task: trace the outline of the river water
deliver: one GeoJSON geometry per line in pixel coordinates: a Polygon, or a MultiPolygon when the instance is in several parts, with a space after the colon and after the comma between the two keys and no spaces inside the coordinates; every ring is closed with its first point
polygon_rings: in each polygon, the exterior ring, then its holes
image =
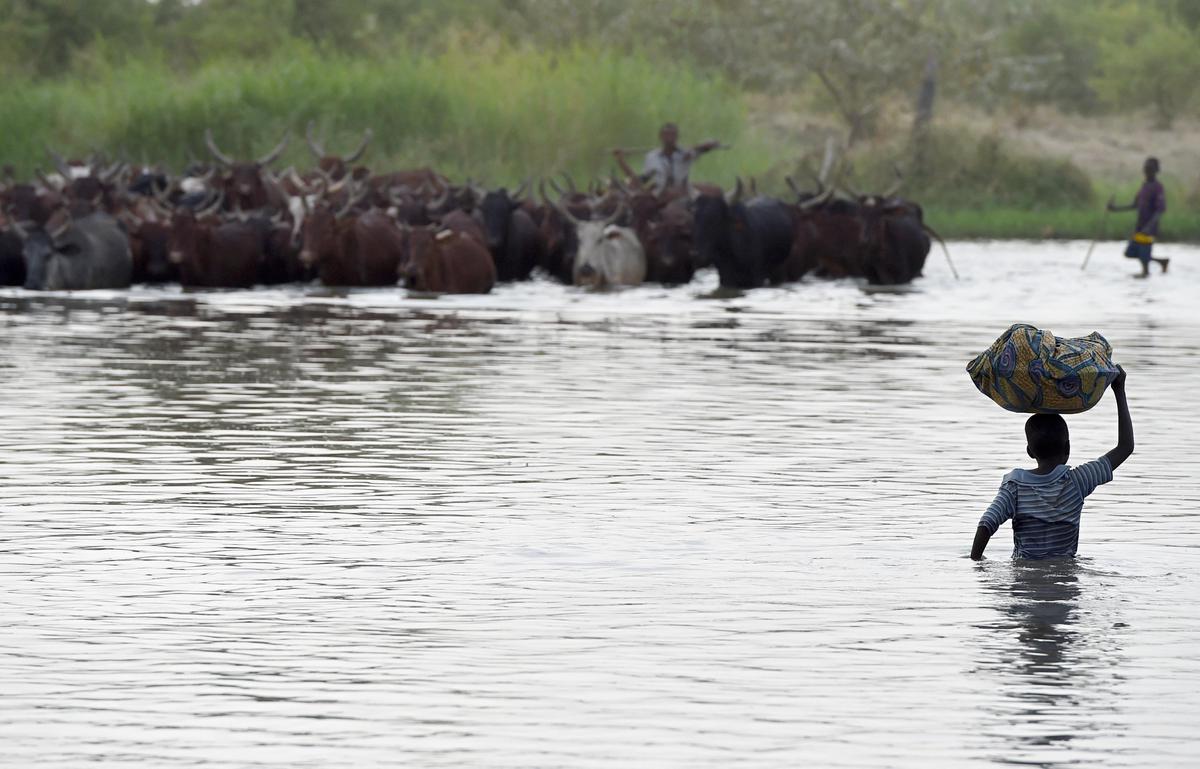
{"type": "MultiPolygon", "coordinates": [[[[0,294],[0,622],[0,767],[747,767],[1194,766],[1200,759],[1200,613],[1195,592],[1200,565],[1200,409],[1200,250],[1175,247],[1171,274],[1135,282],[1117,244],[1101,244],[1086,273],[1079,270],[1086,244],[952,244],[961,282],[932,253],[925,278],[909,289],[871,292],[851,282],[809,283],[718,298],[712,273],[688,287],[591,294],[542,283],[504,287],[488,297],[411,298],[392,290],[335,295],[317,288],[184,294],[175,289],[68,295],[0,294]],[[965,558],[978,518],[1007,470],[1025,463],[1022,421],[975,392],[964,364],[1014,321],[1034,322],[1067,336],[1105,332],[1125,367],[1139,450],[1086,505],[1079,558],[1066,564],[1014,565],[1007,525],[978,565],[965,558]]],[[[1115,407],[1110,399],[1070,421],[1076,460],[1092,459],[1116,443],[1115,407]]]]}

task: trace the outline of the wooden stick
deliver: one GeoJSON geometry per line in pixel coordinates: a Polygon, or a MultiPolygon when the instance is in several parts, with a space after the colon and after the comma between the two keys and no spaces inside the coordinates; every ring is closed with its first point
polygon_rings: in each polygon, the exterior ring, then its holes
{"type": "Polygon", "coordinates": [[[1099,240],[1106,231],[1106,225],[1108,216],[1110,212],[1106,205],[1106,207],[1101,221],[1100,230],[1091,243],[1081,267],[1081,271],[1085,270],[1090,260],[1092,254],[1099,240]]]}

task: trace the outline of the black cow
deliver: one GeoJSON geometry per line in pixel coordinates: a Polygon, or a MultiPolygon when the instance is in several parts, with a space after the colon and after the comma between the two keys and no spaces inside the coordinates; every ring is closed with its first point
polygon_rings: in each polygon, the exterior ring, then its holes
{"type": "Polygon", "coordinates": [[[533,219],[521,206],[520,197],[525,184],[510,197],[505,189],[490,191],[483,198],[479,206],[483,221],[488,247],[496,266],[498,281],[528,280],[535,266],[544,263],[544,243],[538,228],[533,219]]]}
{"type": "Polygon", "coordinates": [[[49,229],[42,227],[29,231],[24,243],[23,253],[26,264],[25,288],[33,290],[76,290],[129,287],[132,276],[132,263],[129,241],[116,219],[104,213],[96,212],[49,229]]]}
{"type": "Polygon", "coordinates": [[[793,221],[789,207],[773,198],[756,198],[747,202],[741,201],[742,187],[739,179],[737,190],[728,201],[724,195],[700,194],[695,201],[693,235],[700,263],[711,263],[717,267],[721,286],[732,288],[757,288],[768,282],[778,282],[777,271],[788,259],[791,249],[793,221]]]}

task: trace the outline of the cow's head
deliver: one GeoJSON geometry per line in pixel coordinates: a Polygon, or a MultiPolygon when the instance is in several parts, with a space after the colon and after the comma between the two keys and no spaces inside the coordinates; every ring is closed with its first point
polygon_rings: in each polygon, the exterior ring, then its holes
{"type": "Polygon", "coordinates": [[[266,183],[263,174],[264,169],[280,157],[285,150],[290,140],[290,133],[285,132],[279,143],[267,154],[253,161],[235,161],[218,147],[213,139],[211,128],[205,131],[205,142],[214,160],[225,168],[223,184],[226,202],[231,209],[251,210],[263,207],[268,203],[269,197],[266,183]]]}

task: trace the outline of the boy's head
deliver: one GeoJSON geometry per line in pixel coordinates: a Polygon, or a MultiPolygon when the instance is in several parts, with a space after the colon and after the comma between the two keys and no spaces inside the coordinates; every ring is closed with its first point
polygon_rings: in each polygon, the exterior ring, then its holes
{"type": "Polygon", "coordinates": [[[1150,157],[1145,160],[1143,168],[1144,174],[1148,179],[1153,179],[1160,171],[1160,164],[1158,159],[1154,157],[1150,157]]]}
{"type": "Polygon", "coordinates": [[[1025,428],[1029,456],[1040,461],[1047,460],[1063,464],[1069,459],[1070,451],[1069,431],[1065,420],[1058,414],[1035,414],[1027,420],[1025,428]]]}

